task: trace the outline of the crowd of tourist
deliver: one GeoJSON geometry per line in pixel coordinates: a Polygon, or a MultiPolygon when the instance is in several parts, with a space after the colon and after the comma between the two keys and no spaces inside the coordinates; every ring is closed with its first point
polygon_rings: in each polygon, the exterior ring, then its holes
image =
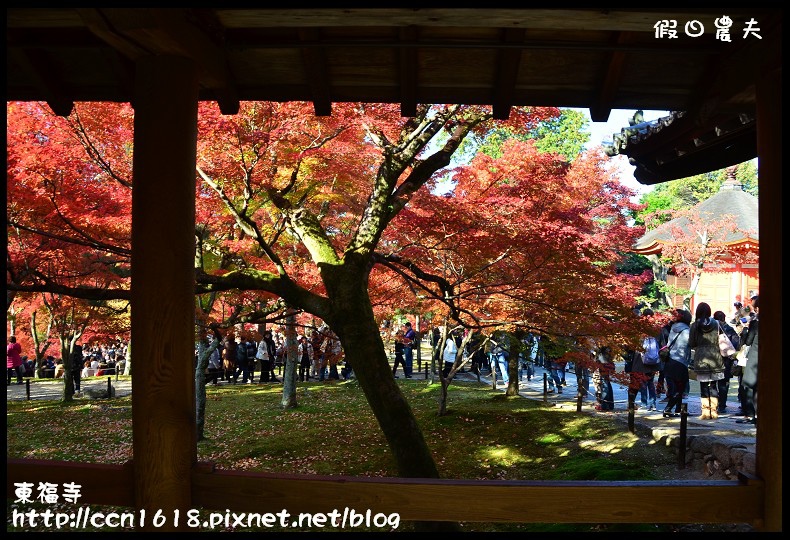
{"type": "MultiPolygon", "coordinates": [[[[727,411],[727,397],[732,379],[737,377],[739,409],[742,423],[757,423],[757,364],[759,317],[759,298],[755,294],[745,306],[737,301],[729,318],[721,311],[712,312],[706,301],[697,304],[694,316],[685,309],[674,309],[672,320],[654,336],[645,336],[640,349],[627,351],[619,358],[606,346],[589,349],[589,362],[567,362],[565,354],[575,345],[560,338],[524,332],[509,334],[498,330],[488,337],[477,331],[452,330],[443,338],[443,327],[433,328],[427,335],[435,364],[446,379],[460,357],[472,373],[490,375],[501,384],[509,384],[510,355],[517,355],[519,375],[531,380],[537,365],[547,369],[547,392],[562,393],[568,369],[575,371],[579,392],[594,399],[597,411],[614,410],[612,379],[620,359],[628,376],[628,407],[657,410],[659,402],[665,404],[662,410],[664,417],[678,416],[692,376],[699,384],[702,420],[714,420],[727,411]]],[[[196,366],[202,350],[211,350],[206,366],[207,384],[218,384],[222,381],[248,383],[259,383],[280,382],[275,371],[286,363],[286,340],[281,328],[264,331],[262,336],[248,332],[238,335],[232,331],[219,338],[210,332],[195,349],[196,366]],[[212,348],[215,338],[221,341],[212,348]]],[[[15,336],[10,336],[7,345],[7,379],[21,384],[25,377],[72,377],[77,393],[83,378],[125,373],[128,345],[120,340],[73,346],[71,374],[65,372],[63,361],[50,355],[36,362],[24,356],[15,336]]],[[[325,324],[297,336],[298,375],[299,381],[348,379],[354,376],[337,335],[325,324]]],[[[414,352],[420,345],[420,337],[408,321],[394,330],[386,320],[381,327],[381,338],[392,346],[392,375],[398,378],[398,367],[406,379],[413,377],[414,352]]],[[[654,317],[651,309],[641,311],[641,317],[654,317]]]]}
{"type": "MultiPolygon", "coordinates": [[[[212,333],[207,334],[202,342],[195,347],[195,362],[197,366],[202,350],[210,350],[206,369],[206,383],[217,385],[222,381],[246,384],[255,383],[256,373],[258,378],[257,383],[279,383],[276,373],[285,365],[287,355],[285,335],[280,328],[272,330],[265,330],[261,338],[256,340],[256,333],[244,332],[237,335],[235,331],[228,332],[224,337],[218,338],[212,333]],[[213,342],[220,338],[219,344],[212,349],[213,342]]],[[[297,335],[298,376],[300,381],[308,381],[313,378],[317,381],[347,379],[354,377],[351,365],[344,357],[343,349],[339,337],[325,324],[315,328],[307,328],[305,333],[297,335]],[[340,365],[342,370],[338,371],[340,365]]]]}
{"type": "MultiPolygon", "coordinates": [[[[442,342],[443,327],[436,327],[427,333],[434,362],[445,378],[449,375],[460,353],[471,372],[490,375],[506,386],[510,380],[509,366],[511,353],[518,356],[518,374],[531,380],[538,365],[548,371],[547,388],[548,393],[563,393],[566,372],[573,371],[583,397],[594,398],[596,411],[612,411],[615,407],[612,382],[621,361],[628,378],[628,407],[650,411],[659,410],[659,403],[664,403],[662,410],[663,416],[672,418],[680,415],[682,403],[688,397],[691,375],[699,384],[701,409],[700,420],[716,420],[723,412],[743,415],[739,423],[756,423],[757,410],[757,346],[759,322],[759,298],[755,294],[745,306],[738,301],[734,305],[735,310],[729,318],[721,311],[712,312],[709,303],[700,302],[696,307],[694,316],[686,309],[674,309],[671,319],[656,336],[644,336],[641,349],[627,351],[618,357],[608,345],[588,350],[590,362],[568,362],[563,358],[573,345],[549,336],[520,332],[509,337],[500,331],[484,337],[479,331],[466,341],[464,331],[451,331],[442,342]],[[738,381],[738,410],[727,410],[727,398],[731,382],[735,377],[738,381]],[[663,359],[659,353],[662,348],[667,354],[663,359]]],[[[382,337],[392,345],[393,363],[392,372],[396,378],[400,366],[406,378],[411,378],[412,368],[405,351],[414,346],[414,340],[405,337],[411,325],[407,323],[392,332],[388,321],[382,325],[382,337]]],[[[654,312],[648,308],[641,311],[641,317],[654,317],[654,312]]]]}

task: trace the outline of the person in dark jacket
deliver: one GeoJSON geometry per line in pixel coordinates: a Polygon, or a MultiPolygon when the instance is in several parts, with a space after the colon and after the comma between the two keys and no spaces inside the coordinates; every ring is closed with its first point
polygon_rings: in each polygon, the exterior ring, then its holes
{"type": "Polygon", "coordinates": [[[75,343],[70,357],[71,361],[71,376],[73,380],[75,394],[80,394],[81,374],[84,362],[83,353],[83,348],[79,343],[75,343]]]}
{"type": "MultiPolygon", "coordinates": [[[[726,406],[730,380],[733,376],[733,367],[735,360],[735,356],[731,355],[726,357],[723,356],[724,368],[724,378],[718,381],[718,396],[719,394],[718,409],[718,413],[726,413],[726,406]]],[[[736,330],[726,322],[726,314],[722,311],[717,311],[713,314],[713,318],[718,321],[721,328],[724,333],[729,339],[736,351],[740,348],[740,339],[736,330]]]]}
{"type": "Polygon", "coordinates": [[[266,330],[261,341],[258,346],[258,358],[261,359],[261,371],[259,379],[259,383],[268,382],[280,382],[274,375],[274,364],[276,356],[276,344],[273,338],[273,334],[270,330],[266,330]]]}
{"type": "Polygon", "coordinates": [[[664,367],[668,402],[662,413],[664,417],[675,417],[680,416],[682,402],[687,385],[690,350],[689,344],[690,324],[692,320],[692,316],[690,312],[684,309],[676,309],[673,322],[666,340],[669,353],[669,358],[664,367]]]}
{"type": "Polygon", "coordinates": [[[240,373],[242,376],[242,383],[247,383],[250,378],[250,368],[247,356],[247,349],[245,341],[240,338],[242,337],[236,337],[236,370],[234,373],[234,382],[237,382],[240,373]]]}
{"type": "Polygon", "coordinates": [[[597,390],[596,395],[598,402],[595,406],[595,410],[606,411],[612,411],[614,408],[614,397],[613,388],[611,382],[611,376],[615,371],[615,365],[613,355],[611,348],[607,346],[602,346],[595,353],[596,370],[593,378],[597,380],[596,386],[597,390]]]}
{"type": "Polygon", "coordinates": [[[718,390],[718,381],[724,378],[724,362],[720,352],[718,337],[720,332],[719,322],[712,318],[710,305],[702,301],[697,307],[695,313],[695,321],[690,325],[689,346],[694,351],[693,360],[693,368],[696,373],[700,388],[701,411],[700,419],[717,419],[719,395],[718,390]]]}
{"type": "Polygon", "coordinates": [[[757,392],[758,346],[759,316],[758,296],[752,297],[752,305],[755,310],[756,315],[749,325],[748,331],[743,345],[749,346],[747,354],[747,362],[743,369],[742,388],[742,411],[745,418],[735,421],[738,423],[743,423],[756,424],[757,418],[757,392]]]}

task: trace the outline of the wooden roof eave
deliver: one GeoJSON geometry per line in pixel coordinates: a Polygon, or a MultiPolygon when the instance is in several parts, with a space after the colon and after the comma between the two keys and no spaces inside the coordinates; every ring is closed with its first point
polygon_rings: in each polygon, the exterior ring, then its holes
{"type": "MultiPolygon", "coordinates": [[[[755,250],[755,251],[759,249],[759,240],[751,237],[728,242],[723,242],[722,245],[734,250],[736,249],[755,250]]],[[[663,250],[662,246],[672,242],[662,241],[655,241],[645,246],[632,248],[632,253],[645,256],[654,255],[660,255],[663,250]]]]}

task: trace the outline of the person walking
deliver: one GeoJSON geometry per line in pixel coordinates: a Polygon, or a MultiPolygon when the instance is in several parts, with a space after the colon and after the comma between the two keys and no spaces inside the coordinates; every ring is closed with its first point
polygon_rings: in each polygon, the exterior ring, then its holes
{"type": "Polygon", "coordinates": [[[461,340],[460,334],[459,336],[457,332],[451,332],[446,338],[445,346],[443,352],[443,358],[444,366],[442,370],[442,374],[443,378],[447,378],[455,363],[461,340]]]}
{"type": "Polygon", "coordinates": [[[322,362],[322,374],[325,374],[325,379],[330,380],[339,380],[340,376],[337,370],[337,365],[343,360],[343,353],[342,344],[338,336],[332,329],[327,327],[325,331],[325,337],[321,348],[324,354],[322,362]]]}
{"type": "MultiPolygon", "coordinates": [[[[733,368],[735,361],[735,355],[722,356],[724,364],[724,378],[718,381],[718,392],[719,396],[718,409],[719,414],[726,413],[727,407],[727,399],[730,381],[733,376],[733,368]]],[[[717,320],[724,333],[728,338],[733,347],[737,351],[740,347],[740,338],[736,330],[726,322],[726,314],[720,310],[713,313],[713,318],[717,320]]]]}
{"type": "Polygon", "coordinates": [[[310,373],[313,360],[313,349],[311,344],[304,335],[299,335],[298,338],[299,380],[303,382],[310,380],[310,373]]]}
{"type": "Polygon", "coordinates": [[[245,383],[249,382],[250,384],[254,383],[257,358],[256,359],[257,349],[257,345],[252,336],[253,335],[249,335],[247,340],[244,343],[246,353],[248,372],[249,379],[243,378],[243,382],[245,383]]]}
{"type": "Polygon", "coordinates": [[[272,367],[274,360],[276,351],[274,342],[272,338],[272,332],[267,329],[264,333],[263,338],[260,340],[256,354],[256,359],[260,361],[261,368],[259,379],[259,383],[270,382],[272,373],[272,367]]]}
{"type": "Polygon", "coordinates": [[[601,411],[612,411],[614,408],[614,393],[611,381],[611,374],[615,372],[615,365],[611,349],[607,346],[601,346],[598,350],[595,356],[596,366],[596,385],[598,389],[595,395],[599,396],[599,401],[595,409],[601,411]]]}
{"type": "Polygon", "coordinates": [[[10,386],[13,377],[16,376],[18,385],[23,384],[21,367],[22,365],[21,350],[21,345],[17,342],[16,337],[13,335],[9,337],[7,348],[7,373],[8,379],[7,386],[10,386]]]}
{"type": "Polygon", "coordinates": [[[225,337],[223,341],[222,352],[222,356],[223,378],[229,382],[236,383],[238,378],[237,367],[237,345],[235,337],[233,333],[229,332],[225,337]]]}
{"type": "Polygon", "coordinates": [[[394,341],[394,361],[392,371],[394,378],[400,378],[396,374],[397,369],[399,365],[405,370],[404,361],[404,354],[403,331],[399,330],[395,332],[394,341]]]}
{"type": "Polygon", "coordinates": [[[491,376],[495,378],[497,367],[499,368],[501,379],[501,383],[505,385],[509,385],[509,348],[506,342],[508,336],[503,332],[498,332],[494,335],[495,341],[492,340],[493,346],[491,350],[491,376]]]}
{"type": "Polygon", "coordinates": [[[752,298],[752,305],[755,311],[755,317],[750,321],[748,331],[744,340],[744,345],[749,347],[747,354],[747,360],[746,364],[743,368],[742,385],[742,401],[741,405],[744,418],[736,421],[738,423],[756,424],[757,420],[757,385],[758,363],[759,306],[758,295],[752,298]]]}
{"type": "MultiPolygon", "coordinates": [[[[656,393],[659,398],[662,394],[666,396],[659,401],[666,402],[669,398],[669,394],[667,391],[667,383],[665,375],[666,362],[661,358],[659,359],[658,376],[656,383],[656,393]]],[[[658,342],[659,350],[665,347],[669,344],[669,340],[668,340],[672,325],[677,321],[673,320],[670,320],[662,327],[657,338],[658,342]]]]}
{"type": "Polygon", "coordinates": [[[242,383],[247,383],[250,377],[249,363],[247,357],[247,350],[245,342],[239,335],[235,340],[236,369],[234,373],[234,383],[238,381],[239,374],[242,374],[242,383]]]}
{"type": "Polygon", "coordinates": [[[75,396],[80,394],[81,378],[81,373],[84,366],[84,361],[83,348],[79,343],[75,343],[71,353],[71,375],[73,380],[75,396]]]}
{"type": "MultiPolygon", "coordinates": [[[[658,338],[650,335],[643,338],[641,351],[633,351],[633,361],[631,369],[631,380],[629,386],[629,403],[634,403],[637,391],[640,395],[640,400],[642,407],[646,407],[648,411],[655,410],[657,405],[657,397],[654,378],[660,364],[658,338]]],[[[649,307],[642,312],[642,317],[651,317],[655,314],[649,307]]]]}
{"type": "Polygon", "coordinates": [[[724,379],[724,364],[719,345],[719,335],[723,332],[717,320],[713,319],[710,305],[704,301],[697,305],[694,322],[690,325],[689,346],[694,352],[692,365],[696,373],[700,388],[701,411],[700,419],[717,419],[719,395],[718,390],[718,381],[724,379]]]}
{"type": "Polygon", "coordinates": [[[669,358],[666,363],[664,370],[668,400],[663,412],[663,417],[675,417],[679,416],[688,378],[688,366],[690,354],[689,341],[690,324],[692,320],[691,313],[684,309],[676,309],[675,314],[675,321],[672,325],[668,337],[668,344],[669,358]]]}
{"type": "Polygon", "coordinates": [[[417,336],[410,322],[406,322],[403,327],[404,331],[403,337],[404,345],[404,372],[405,378],[412,378],[413,368],[413,350],[419,345],[417,341],[417,336]]]}

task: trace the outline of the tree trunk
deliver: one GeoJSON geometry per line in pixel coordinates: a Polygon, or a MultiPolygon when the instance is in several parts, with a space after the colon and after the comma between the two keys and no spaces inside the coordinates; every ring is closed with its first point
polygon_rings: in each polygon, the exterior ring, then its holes
{"type": "MultiPolygon", "coordinates": [[[[519,392],[518,363],[518,358],[517,353],[511,352],[508,358],[508,375],[509,379],[506,391],[506,396],[517,396],[519,392]]],[[[513,350],[512,345],[509,349],[513,350]]]]}
{"type": "Polygon", "coordinates": [[[399,476],[407,478],[439,478],[438,470],[411,408],[394,379],[374,315],[367,289],[367,273],[346,266],[345,271],[336,271],[324,277],[332,304],[331,320],[326,321],[340,338],[346,357],[355,370],[356,377],[387,440],[396,462],[399,476]]]}
{"type": "MultiPolygon", "coordinates": [[[[647,257],[651,264],[654,276],[654,280],[662,282],[666,284],[668,269],[661,263],[660,258],[656,255],[648,255],[647,257]]],[[[662,291],[664,301],[669,308],[675,308],[673,296],[665,287],[662,291]]]]}
{"type": "Polygon", "coordinates": [[[393,377],[387,361],[382,340],[371,312],[370,317],[360,317],[360,310],[352,309],[347,314],[346,322],[336,328],[344,348],[346,357],[354,368],[357,379],[387,440],[396,462],[399,476],[409,478],[439,478],[438,471],[409,404],[401,392],[393,377]]]}
{"type": "Polygon", "coordinates": [[[211,345],[207,347],[204,341],[201,339],[198,344],[198,358],[195,370],[195,386],[197,442],[204,439],[205,414],[206,402],[206,370],[210,355],[218,348],[220,341],[216,335],[211,345]]]}
{"type": "Polygon", "coordinates": [[[295,312],[292,308],[288,308],[286,316],[285,332],[286,358],[283,375],[283,391],[281,405],[284,409],[292,409],[297,407],[296,390],[297,366],[299,361],[298,357],[295,321],[295,312]]]}
{"type": "Polygon", "coordinates": [[[198,359],[195,371],[195,385],[196,407],[196,421],[197,441],[204,440],[205,410],[206,404],[205,383],[206,379],[205,372],[208,362],[209,353],[202,340],[198,346],[198,359]]]}
{"type": "MultiPolygon", "coordinates": [[[[46,363],[44,359],[46,351],[50,343],[47,343],[42,350],[41,347],[41,340],[39,337],[36,326],[36,311],[31,312],[30,327],[31,335],[34,343],[35,355],[35,362],[36,370],[35,374],[36,378],[43,378],[43,370],[46,363]]],[[[10,318],[11,328],[11,334],[14,334],[13,318],[10,318]]]]}
{"type": "Polygon", "coordinates": [[[64,367],[64,387],[63,402],[72,402],[75,391],[72,375],[73,364],[71,356],[71,352],[73,349],[73,340],[65,339],[60,337],[61,355],[64,367]]]}
{"type": "Polygon", "coordinates": [[[451,380],[447,379],[441,378],[440,385],[441,383],[438,415],[443,416],[447,414],[448,388],[451,380]]]}
{"type": "Polygon", "coordinates": [[[131,337],[127,346],[125,360],[124,370],[123,375],[132,375],[132,352],[131,354],[132,346],[132,342],[131,337]]]}

